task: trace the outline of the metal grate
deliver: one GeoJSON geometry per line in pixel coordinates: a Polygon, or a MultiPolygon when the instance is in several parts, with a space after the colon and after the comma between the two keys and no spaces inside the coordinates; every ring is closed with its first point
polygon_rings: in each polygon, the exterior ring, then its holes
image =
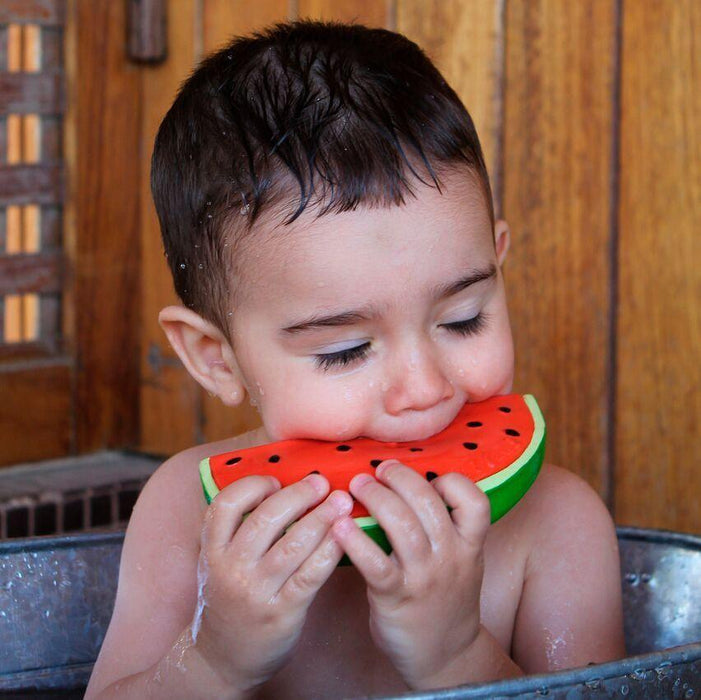
{"type": "Polygon", "coordinates": [[[101,451],[86,455],[17,465],[0,471],[0,539],[82,532],[98,529],[122,529],[128,521],[135,502],[145,483],[162,461],[161,457],[126,451],[101,451]]]}
{"type": "Polygon", "coordinates": [[[59,534],[88,531],[96,529],[119,529],[126,526],[140,491],[145,483],[145,480],[121,482],[107,486],[62,492],[52,492],[19,497],[0,504],[0,539],[59,534]]]}
{"type": "Polygon", "coordinates": [[[62,219],[63,189],[62,117],[65,101],[63,51],[64,0],[24,0],[0,3],[0,358],[19,358],[55,354],[60,351],[62,268],[62,219]]]}

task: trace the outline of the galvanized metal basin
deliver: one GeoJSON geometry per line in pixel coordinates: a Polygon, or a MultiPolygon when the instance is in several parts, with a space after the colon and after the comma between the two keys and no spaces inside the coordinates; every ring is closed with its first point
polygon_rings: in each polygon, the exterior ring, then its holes
{"type": "MultiPolygon", "coordinates": [[[[619,527],[627,650],[630,657],[619,661],[574,670],[427,693],[413,693],[402,696],[424,700],[452,700],[545,697],[572,700],[576,698],[677,698],[686,700],[701,696],[701,538],[677,533],[619,527]]],[[[0,542],[0,697],[81,698],[110,618],[115,595],[123,532],[104,534],[89,533],[76,536],[33,538],[0,542]]]]}

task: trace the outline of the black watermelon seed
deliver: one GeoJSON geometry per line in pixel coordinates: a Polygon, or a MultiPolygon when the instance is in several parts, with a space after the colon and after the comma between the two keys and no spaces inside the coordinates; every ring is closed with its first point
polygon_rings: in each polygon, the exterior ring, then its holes
{"type": "Polygon", "coordinates": [[[471,421],[466,424],[468,428],[469,427],[475,428],[476,427],[481,427],[483,424],[479,421],[471,421]]]}
{"type": "Polygon", "coordinates": [[[337,451],[346,452],[352,449],[351,446],[347,445],[343,444],[345,445],[340,445],[336,447],[336,449],[337,451]]]}
{"type": "Polygon", "coordinates": [[[413,452],[418,452],[423,451],[423,448],[414,447],[412,448],[408,448],[413,452]]]}
{"type": "Polygon", "coordinates": [[[272,463],[276,463],[280,461],[280,456],[278,455],[273,455],[269,457],[268,461],[272,463]]]}
{"type": "Polygon", "coordinates": [[[477,443],[469,442],[465,442],[467,443],[463,443],[463,445],[466,449],[471,450],[476,450],[478,446],[477,443]]]}
{"type": "Polygon", "coordinates": [[[370,461],[371,466],[374,468],[378,467],[382,460],[376,459],[370,461]]]}
{"type": "Polygon", "coordinates": [[[232,465],[238,463],[243,458],[239,457],[235,457],[226,461],[227,466],[228,465],[232,465]]]}
{"type": "Polygon", "coordinates": [[[429,482],[436,478],[437,478],[438,474],[432,471],[427,471],[426,474],[426,478],[429,482]]]}
{"type": "Polygon", "coordinates": [[[501,406],[500,408],[499,406],[499,411],[506,413],[510,413],[511,412],[511,408],[507,406],[501,406]]]}
{"type": "Polygon", "coordinates": [[[505,432],[507,435],[514,436],[520,436],[520,434],[518,431],[508,428],[510,429],[506,429],[505,432]]]}

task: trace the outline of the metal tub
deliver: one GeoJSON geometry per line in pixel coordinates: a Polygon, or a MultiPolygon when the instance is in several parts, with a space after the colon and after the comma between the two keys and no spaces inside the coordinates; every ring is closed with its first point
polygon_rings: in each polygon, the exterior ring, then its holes
{"type": "MultiPolygon", "coordinates": [[[[619,528],[626,640],[629,657],[619,661],[567,671],[432,692],[412,693],[402,696],[427,700],[452,700],[545,697],[572,700],[576,698],[701,698],[701,537],[654,530],[619,528]]],[[[95,534],[73,536],[34,538],[0,542],[0,697],[81,698],[111,615],[115,593],[123,533],[95,534]]]]}

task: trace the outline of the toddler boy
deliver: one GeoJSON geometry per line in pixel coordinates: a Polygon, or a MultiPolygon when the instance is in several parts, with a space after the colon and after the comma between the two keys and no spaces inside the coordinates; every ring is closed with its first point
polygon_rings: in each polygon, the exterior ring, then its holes
{"type": "Polygon", "coordinates": [[[519,505],[490,527],[488,499],[470,480],[453,472],[429,482],[396,461],[382,463],[374,477],[356,476],[349,490],[377,518],[395,548],[389,557],[349,519],[353,499],[316,474],[283,489],[273,477],[249,477],[226,487],[207,508],[199,482],[198,461],[216,453],[292,438],[346,441],[362,436],[388,442],[424,439],[447,427],[464,404],[510,392],[515,364],[501,268],[510,243],[507,223],[494,218],[489,180],[473,123],[458,97],[416,45],[392,31],[301,21],[238,40],[206,59],[184,84],[160,128],[153,153],[152,187],[169,263],[182,305],[163,308],[159,321],[186,368],[205,389],[233,408],[248,397],[259,409],[264,426],[244,435],[187,450],[168,460],[147,483],[134,510],[125,539],[115,611],[86,697],[240,698],[333,698],[443,687],[607,661],[623,654],[619,564],[614,526],[601,500],[580,478],[548,464],[519,505]],[[345,552],[355,566],[336,568],[345,552]]]}

